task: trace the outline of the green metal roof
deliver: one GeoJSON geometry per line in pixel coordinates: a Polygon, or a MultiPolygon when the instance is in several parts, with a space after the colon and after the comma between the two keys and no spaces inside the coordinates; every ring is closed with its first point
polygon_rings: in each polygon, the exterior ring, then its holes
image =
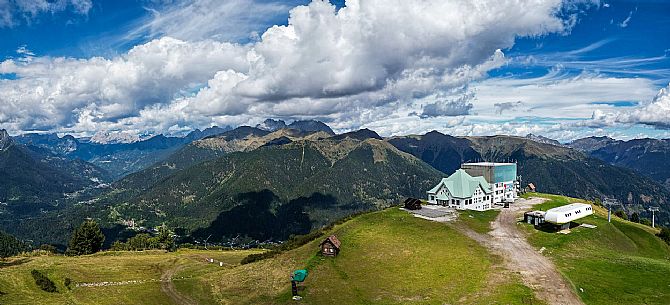
{"type": "Polygon", "coordinates": [[[469,198],[473,196],[477,187],[481,186],[485,193],[487,194],[491,193],[488,182],[482,177],[473,177],[460,168],[453,174],[447,178],[442,179],[439,184],[427,192],[435,195],[442,185],[445,185],[452,196],[456,198],[469,198]]]}

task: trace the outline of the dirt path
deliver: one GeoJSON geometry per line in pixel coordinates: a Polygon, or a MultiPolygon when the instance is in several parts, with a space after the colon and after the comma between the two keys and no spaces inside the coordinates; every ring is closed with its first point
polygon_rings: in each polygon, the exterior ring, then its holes
{"type": "Polygon", "coordinates": [[[172,280],[173,276],[177,272],[179,267],[175,266],[164,271],[161,277],[161,291],[169,297],[175,304],[182,305],[197,305],[197,303],[191,299],[179,293],[176,289],[172,280]]]}
{"type": "Polygon", "coordinates": [[[584,305],[570,285],[557,270],[554,264],[547,258],[536,251],[527,241],[525,237],[517,228],[517,217],[521,216],[523,212],[529,209],[534,205],[542,202],[546,199],[538,198],[533,198],[528,200],[520,199],[509,208],[503,209],[492,225],[492,231],[487,234],[481,234],[462,226],[456,226],[460,231],[482,244],[497,254],[503,257],[507,268],[520,274],[525,284],[535,290],[538,297],[553,305],[584,305]]]}

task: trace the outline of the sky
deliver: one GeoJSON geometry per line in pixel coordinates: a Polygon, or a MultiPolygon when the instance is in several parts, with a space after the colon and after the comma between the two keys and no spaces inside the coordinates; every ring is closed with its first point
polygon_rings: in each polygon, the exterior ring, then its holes
{"type": "Polygon", "coordinates": [[[149,135],[180,135],[194,129],[215,126],[255,125],[266,119],[319,119],[340,132],[368,127],[385,136],[425,133],[432,130],[459,136],[504,134],[522,136],[532,133],[564,141],[589,136],[608,136],[620,139],[670,137],[670,2],[661,0],[634,1],[544,0],[432,0],[412,1],[390,0],[301,1],[281,0],[0,0],[0,128],[15,134],[32,132],[69,134],[86,138],[98,134],[149,135]]]}

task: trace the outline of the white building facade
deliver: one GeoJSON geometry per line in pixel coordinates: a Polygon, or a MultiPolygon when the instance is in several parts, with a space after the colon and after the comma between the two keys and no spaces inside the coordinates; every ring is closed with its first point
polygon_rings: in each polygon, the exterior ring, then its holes
{"type": "Polygon", "coordinates": [[[473,177],[462,170],[458,170],[447,178],[442,179],[435,187],[427,192],[429,204],[435,204],[450,207],[461,210],[471,210],[484,211],[492,208],[492,193],[488,186],[488,182],[481,177],[473,177]]]}
{"type": "Polygon", "coordinates": [[[466,163],[461,166],[463,167],[447,178],[442,179],[435,187],[427,192],[428,199],[428,203],[452,207],[461,210],[472,210],[483,211],[491,209],[496,204],[513,203],[518,197],[517,167],[515,163],[497,163],[483,162],[481,163],[466,163]]]}

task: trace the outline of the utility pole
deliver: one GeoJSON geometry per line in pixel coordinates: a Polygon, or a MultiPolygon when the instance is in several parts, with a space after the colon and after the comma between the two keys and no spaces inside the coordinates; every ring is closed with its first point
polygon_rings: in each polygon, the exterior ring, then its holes
{"type": "Polygon", "coordinates": [[[650,211],[652,212],[652,228],[655,228],[655,212],[659,211],[659,208],[657,207],[650,207],[649,210],[650,211]]]}
{"type": "Polygon", "coordinates": [[[606,196],[603,200],[603,205],[605,205],[608,209],[608,223],[611,223],[611,208],[612,206],[617,204],[616,200],[611,199],[607,197],[606,196]]]}

